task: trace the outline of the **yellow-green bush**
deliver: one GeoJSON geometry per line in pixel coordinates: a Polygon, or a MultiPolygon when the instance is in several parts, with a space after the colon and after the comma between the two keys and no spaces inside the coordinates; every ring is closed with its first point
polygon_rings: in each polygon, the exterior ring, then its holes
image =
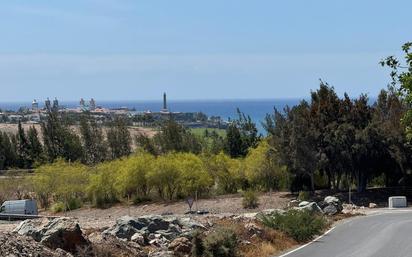
{"type": "Polygon", "coordinates": [[[214,190],[217,194],[235,193],[241,190],[247,190],[250,186],[254,189],[268,189],[278,188],[284,169],[268,156],[273,156],[267,143],[263,142],[255,149],[250,152],[246,159],[233,159],[223,153],[210,156],[203,156],[190,153],[170,153],[156,157],[148,153],[140,151],[129,157],[102,163],[93,167],[86,166],[78,163],[69,163],[63,160],[58,160],[54,163],[41,166],[35,170],[34,176],[29,180],[33,185],[34,190],[43,207],[49,207],[50,203],[59,203],[53,207],[59,210],[69,210],[80,207],[83,200],[87,200],[96,206],[103,207],[119,201],[131,200],[135,203],[139,203],[153,199],[154,193],[163,199],[172,200],[189,196],[196,197],[214,190]]]}
{"type": "Polygon", "coordinates": [[[114,161],[108,162],[100,164],[94,168],[92,170],[90,175],[89,184],[87,187],[87,194],[89,198],[95,206],[100,207],[104,207],[105,205],[113,203],[118,201],[118,197],[117,192],[115,186],[115,181],[118,175],[118,169],[121,162],[119,159],[114,161]]]}
{"type": "Polygon", "coordinates": [[[147,197],[150,188],[147,182],[147,174],[152,172],[154,168],[155,161],[155,157],[147,153],[141,152],[119,162],[117,175],[115,179],[115,187],[120,196],[137,197],[143,198],[147,197]]]}
{"type": "Polygon", "coordinates": [[[51,200],[64,202],[63,203],[67,206],[70,200],[75,199],[84,199],[86,192],[86,188],[89,182],[88,166],[77,163],[69,163],[63,160],[58,160],[51,164],[41,166],[35,170],[32,180],[34,190],[38,197],[41,200],[43,207],[48,207],[51,200]]]}
{"type": "Polygon", "coordinates": [[[271,148],[267,142],[263,139],[255,149],[251,149],[248,154],[244,161],[244,167],[246,176],[250,185],[258,189],[267,191],[271,190],[284,189],[288,186],[288,178],[286,168],[280,165],[279,164],[276,150],[271,148]]]}
{"type": "Polygon", "coordinates": [[[217,193],[236,193],[242,186],[246,178],[242,168],[242,161],[238,159],[233,159],[223,153],[221,153],[205,160],[207,169],[210,174],[214,180],[217,188],[217,193]]]}
{"type": "Polygon", "coordinates": [[[201,193],[209,190],[213,185],[213,180],[212,178],[205,168],[205,166],[201,159],[197,156],[193,154],[188,154],[184,153],[175,155],[176,160],[179,165],[179,169],[181,173],[181,193],[185,196],[194,196],[201,193]]]}
{"type": "Polygon", "coordinates": [[[162,199],[167,199],[172,200],[178,192],[182,178],[178,163],[175,157],[177,154],[165,154],[167,155],[160,156],[156,159],[155,166],[150,172],[148,172],[146,177],[149,185],[154,188],[162,199]]]}

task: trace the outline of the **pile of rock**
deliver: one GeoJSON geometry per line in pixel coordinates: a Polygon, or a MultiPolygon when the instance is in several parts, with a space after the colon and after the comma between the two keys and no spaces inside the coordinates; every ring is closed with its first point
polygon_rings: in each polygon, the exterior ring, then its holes
{"type": "Polygon", "coordinates": [[[29,237],[21,236],[15,233],[0,233],[0,256],[9,257],[72,257],[72,255],[60,249],[52,250],[48,248],[40,243],[29,237]]]}
{"type": "Polygon", "coordinates": [[[29,220],[23,222],[9,235],[1,234],[0,239],[1,248],[0,252],[0,256],[15,257],[25,256],[66,257],[77,255],[82,251],[83,256],[100,256],[99,253],[105,254],[110,253],[114,256],[127,256],[150,257],[184,256],[189,254],[192,248],[191,237],[193,230],[198,229],[207,229],[202,224],[188,217],[163,216],[153,215],[154,216],[132,217],[123,217],[117,220],[115,225],[103,231],[96,231],[85,236],[75,219],[68,218],[64,218],[29,220]]]}
{"type": "MultiPolygon", "coordinates": [[[[164,253],[162,256],[167,256],[168,252],[167,250],[170,250],[176,253],[180,253],[184,254],[189,253],[192,246],[190,241],[191,233],[194,229],[206,229],[203,225],[189,218],[169,216],[164,216],[150,215],[152,216],[134,217],[125,216],[117,220],[114,226],[104,231],[101,235],[108,236],[112,236],[122,240],[135,243],[141,246],[152,246],[160,250],[164,253]]],[[[159,256],[157,252],[148,256],[159,256]]]]}
{"type": "Polygon", "coordinates": [[[343,208],[341,201],[336,197],[332,196],[326,196],[323,201],[319,203],[322,209],[325,214],[330,216],[335,215],[342,212],[343,208]]]}
{"type": "Polygon", "coordinates": [[[343,209],[341,201],[336,197],[334,196],[326,196],[323,201],[316,203],[318,202],[301,201],[297,200],[293,200],[288,204],[289,208],[297,210],[306,210],[315,213],[328,215],[330,216],[335,215],[342,212],[343,209]]]}

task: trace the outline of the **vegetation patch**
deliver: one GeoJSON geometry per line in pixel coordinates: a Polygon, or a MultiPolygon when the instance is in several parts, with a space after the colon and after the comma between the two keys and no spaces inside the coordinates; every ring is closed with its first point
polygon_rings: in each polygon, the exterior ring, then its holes
{"type": "Polygon", "coordinates": [[[244,209],[254,209],[258,207],[259,205],[259,200],[258,196],[256,192],[251,190],[249,190],[245,192],[244,191],[242,203],[244,209]]]}
{"type": "Polygon", "coordinates": [[[290,210],[283,214],[277,212],[269,215],[262,215],[260,218],[261,222],[266,226],[280,231],[291,237],[298,242],[305,242],[313,239],[315,235],[319,235],[328,225],[327,220],[323,217],[312,213],[308,211],[290,210]]]}

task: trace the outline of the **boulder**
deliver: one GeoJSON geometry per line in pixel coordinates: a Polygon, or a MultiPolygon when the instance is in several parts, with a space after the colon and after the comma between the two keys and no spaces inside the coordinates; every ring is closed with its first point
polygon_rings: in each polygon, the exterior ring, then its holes
{"type": "Polygon", "coordinates": [[[369,208],[376,208],[379,206],[375,203],[369,203],[369,208]]]}
{"type": "Polygon", "coordinates": [[[184,237],[179,237],[181,238],[176,238],[176,239],[172,241],[168,248],[176,254],[176,253],[181,254],[188,254],[191,252],[192,244],[190,240],[184,237]]]}
{"type": "Polygon", "coordinates": [[[309,201],[303,201],[299,203],[298,206],[299,207],[304,207],[312,203],[308,202],[309,201]]]}
{"type": "Polygon", "coordinates": [[[332,216],[338,213],[338,211],[335,205],[331,204],[327,206],[323,209],[323,212],[327,215],[332,216]]]}
{"type": "Polygon", "coordinates": [[[309,203],[299,207],[295,207],[294,209],[300,210],[304,210],[309,211],[315,213],[321,213],[319,214],[323,213],[322,209],[320,208],[316,202],[312,202],[310,203],[309,203]]]}
{"type": "Polygon", "coordinates": [[[89,242],[85,238],[80,228],[79,224],[72,219],[63,217],[63,218],[35,220],[27,220],[21,223],[14,231],[19,234],[29,236],[35,240],[52,249],[60,248],[64,250],[72,253],[76,252],[78,248],[87,247],[89,246],[89,242]]]}
{"type": "Polygon", "coordinates": [[[335,214],[331,214],[334,215],[337,213],[338,213],[342,212],[343,208],[343,206],[341,202],[337,197],[331,196],[326,196],[324,200],[325,206],[322,206],[322,209],[328,208],[328,209],[331,213],[334,208],[328,206],[334,206],[336,209],[337,210],[335,214]]]}
{"type": "Polygon", "coordinates": [[[327,196],[326,198],[325,196],[324,202],[328,204],[340,204],[340,200],[337,197],[333,196],[327,196]]]}
{"type": "Polygon", "coordinates": [[[135,218],[129,216],[125,216],[118,219],[113,227],[108,229],[103,232],[103,234],[110,235],[112,235],[118,238],[130,240],[132,236],[139,232],[144,228],[148,226],[150,221],[145,217],[135,218]]]}
{"type": "Polygon", "coordinates": [[[167,221],[159,216],[160,217],[154,217],[154,218],[149,221],[151,222],[147,225],[147,229],[150,233],[154,233],[160,230],[168,230],[169,228],[170,222],[167,221]]]}

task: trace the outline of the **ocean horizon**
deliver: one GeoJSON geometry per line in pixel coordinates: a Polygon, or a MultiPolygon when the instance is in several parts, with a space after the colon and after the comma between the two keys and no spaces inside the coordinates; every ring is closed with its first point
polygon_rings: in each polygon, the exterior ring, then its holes
{"type": "MultiPolygon", "coordinates": [[[[265,133],[262,124],[267,114],[272,114],[275,108],[278,110],[282,110],[287,106],[291,107],[298,104],[302,100],[307,100],[309,99],[295,98],[280,98],[278,99],[253,99],[203,100],[168,100],[168,109],[172,112],[202,112],[209,116],[219,116],[225,120],[237,118],[237,109],[239,108],[244,114],[249,115],[256,124],[260,133],[265,133]]],[[[97,98],[96,105],[106,108],[116,108],[125,107],[139,111],[150,111],[154,112],[162,110],[163,102],[159,100],[144,100],[104,101],[99,101],[97,98]]],[[[0,110],[7,110],[16,111],[21,107],[31,108],[31,102],[0,102],[0,110]]],[[[61,101],[60,105],[67,108],[75,108],[79,106],[79,101],[61,101]]],[[[377,99],[375,98],[370,98],[370,105],[377,99]]],[[[39,102],[40,107],[44,106],[44,102],[39,102]]]]}
{"type": "MultiPolygon", "coordinates": [[[[256,123],[259,130],[262,134],[264,132],[261,124],[267,113],[273,113],[274,108],[281,110],[287,106],[293,106],[299,103],[303,99],[299,98],[287,98],[283,99],[243,99],[215,100],[168,100],[168,107],[170,112],[202,112],[209,116],[219,116],[225,120],[237,118],[237,109],[250,116],[252,120],[256,123]]],[[[163,102],[158,100],[134,101],[130,100],[120,101],[100,101],[96,100],[96,105],[106,108],[115,108],[126,107],[130,109],[136,109],[136,111],[160,111],[163,105],[163,102]]],[[[22,107],[31,108],[31,102],[0,102],[0,109],[16,111],[22,107]]],[[[59,105],[69,108],[74,108],[79,106],[79,102],[73,101],[61,101],[59,105]]],[[[44,102],[39,102],[40,107],[44,106],[44,102]]]]}

